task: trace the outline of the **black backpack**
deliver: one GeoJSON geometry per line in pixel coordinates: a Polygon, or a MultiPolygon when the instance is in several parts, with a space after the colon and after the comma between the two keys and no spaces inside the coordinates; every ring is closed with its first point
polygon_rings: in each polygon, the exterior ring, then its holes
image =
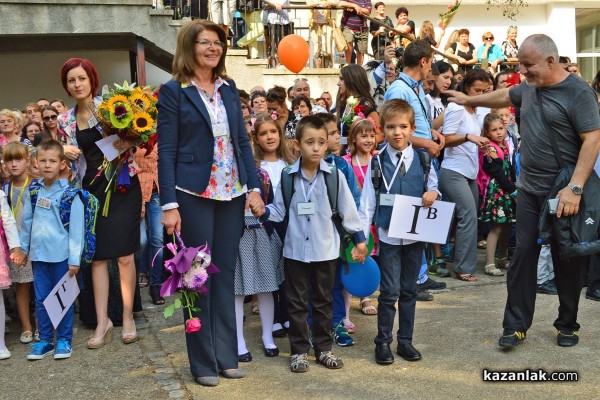
{"type": "MultiPolygon", "coordinates": [[[[345,259],[345,249],[351,241],[351,235],[343,228],[342,219],[339,213],[337,205],[338,201],[339,181],[339,169],[334,165],[329,165],[330,173],[324,175],[325,184],[327,189],[327,194],[332,214],[332,221],[340,237],[340,258],[345,259]]],[[[289,174],[292,166],[288,166],[282,170],[280,183],[280,187],[286,212],[286,216],[284,220],[285,228],[286,232],[289,219],[289,211],[292,197],[295,192],[294,181],[295,174],[289,174]]]]}

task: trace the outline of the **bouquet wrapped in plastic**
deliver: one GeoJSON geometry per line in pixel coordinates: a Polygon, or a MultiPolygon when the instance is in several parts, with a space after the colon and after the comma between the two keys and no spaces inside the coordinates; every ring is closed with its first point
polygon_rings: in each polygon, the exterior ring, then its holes
{"type": "MultiPolygon", "coordinates": [[[[98,107],[96,115],[101,124],[103,135],[107,137],[116,134],[120,140],[127,141],[146,150],[146,155],[150,153],[157,142],[156,123],[157,110],[156,106],[157,98],[155,94],[149,86],[137,88],[135,83],[129,84],[126,80],[122,85],[116,84],[110,88],[106,85],[102,88],[102,102],[98,107]]],[[[113,161],[105,158],[98,172],[97,176],[104,174],[109,183],[106,189],[107,195],[102,212],[103,217],[108,215],[111,193],[116,190],[124,193],[130,185],[130,178],[137,170],[132,163],[133,148],[120,153],[113,161]]]]}
{"type": "Polygon", "coordinates": [[[461,0],[455,0],[455,1],[448,5],[448,8],[446,12],[439,14],[440,19],[438,22],[438,26],[443,29],[445,29],[451,22],[453,18],[461,4],[461,0]]]}
{"type": "Polygon", "coordinates": [[[165,318],[172,316],[177,309],[185,308],[189,314],[189,318],[186,322],[186,333],[192,333],[198,331],[201,327],[201,322],[199,318],[193,316],[192,311],[197,312],[201,310],[194,305],[199,295],[207,293],[206,284],[211,274],[220,272],[216,266],[211,262],[211,251],[207,244],[197,247],[186,247],[183,242],[177,230],[174,235],[177,240],[179,247],[174,243],[169,243],[166,247],[175,255],[172,259],[165,261],[165,267],[172,274],[163,284],[160,292],[161,296],[169,296],[179,291],[181,296],[176,299],[174,303],[165,308],[164,313],[165,318]]]}

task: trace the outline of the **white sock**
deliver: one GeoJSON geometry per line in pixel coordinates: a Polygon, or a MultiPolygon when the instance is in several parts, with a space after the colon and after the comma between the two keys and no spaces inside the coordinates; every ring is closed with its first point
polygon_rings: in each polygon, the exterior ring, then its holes
{"type": "Polygon", "coordinates": [[[273,330],[271,325],[274,318],[274,301],[273,296],[271,292],[265,293],[257,293],[260,310],[260,316],[262,328],[262,338],[264,347],[268,349],[273,349],[277,347],[274,342],[272,332],[273,330]]]}
{"type": "Polygon", "coordinates": [[[244,304],[244,297],[246,297],[242,295],[240,296],[235,296],[235,304],[236,322],[237,334],[238,350],[238,355],[246,354],[248,351],[244,337],[243,330],[243,322],[244,312],[243,308],[244,304]]]}
{"type": "Polygon", "coordinates": [[[283,325],[284,328],[289,329],[290,326],[290,322],[289,321],[285,321],[283,325]]]}
{"type": "Polygon", "coordinates": [[[4,338],[5,334],[5,330],[6,318],[4,302],[3,291],[4,290],[0,289],[0,350],[6,350],[5,340],[4,338]]]}

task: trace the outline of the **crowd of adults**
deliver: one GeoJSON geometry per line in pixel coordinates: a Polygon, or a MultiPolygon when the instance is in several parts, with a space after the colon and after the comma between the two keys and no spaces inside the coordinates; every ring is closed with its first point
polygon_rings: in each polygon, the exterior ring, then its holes
{"type": "MultiPolygon", "coordinates": [[[[600,300],[599,264],[583,256],[567,260],[560,257],[557,242],[551,244],[551,257],[539,257],[537,221],[560,168],[557,153],[574,168],[569,185],[558,192],[557,217],[576,215],[600,146],[600,120],[598,111],[599,73],[590,86],[578,75],[577,64],[562,65],[555,43],[546,35],[532,35],[518,45],[516,26],[509,27],[502,45],[494,44],[494,34],[486,31],[478,48],[470,42],[468,28],[451,33],[445,52],[459,61],[454,65],[435,57],[432,48],[440,46],[443,34],[435,38],[431,23],[425,20],[417,33],[405,7],[397,8],[395,27],[411,40],[391,34],[373,22],[369,27],[362,16],[372,12],[369,0],[353,0],[334,3],[345,8],[341,29],[347,42],[347,59],[357,61],[341,68],[337,86],[317,95],[306,78],[297,79],[287,88],[276,86],[238,89],[224,69],[228,45],[225,19],[212,23],[198,19],[185,25],[179,33],[173,67],[173,79],[161,87],[158,106],[158,158],[131,154],[142,168],[126,192],[113,194],[109,217],[98,217],[96,257],[90,269],[82,269],[86,289],[79,299],[81,320],[96,328],[87,345],[97,350],[112,340],[113,323],[123,325],[123,343],[138,340],[132,313],[139,308],[139,289],[149,285],[153,304],[165,304],[159,293],[163,263],[150,264],[150,255],[162,246],[160,218],[170,236],[177,229],[188,247],[208,244],[220,273],[210,277],[207,296],[200,296],[193,315],[203,320],[200,331],[186,336],[191,372],[200,384],[213,387],[221,376],[234,379],[246,376],[237,363],[253,359],[243,344],[236,297],[265,292],[237,293],[237,273],[245,257],[239,239],[257,227],[247,219],[263,214],[278,186],[282,169],[296,160],[301,150],[293,145],[297,128],[316,115],[324,121],[332,144],[325,160],[342,171],[352,192],[360,189],[369,176],[354,162],[356,118],[370,121],[374,136],[369,152],[375,153],[385,145],[379,112],[386,102],[401,99],[415,111],[411,147],[429,155],[442,199],[457,204],[454,228],[445,246],[429,245],[414,291],[407,294],[418,300],[434,300],[430,291],[446,287],[428,276],[474,282],[481,271],[494,277],[508,272],[508,294],[500,346],[513,347],[523,340],[532,322],[536,292],[558,294],[557,343],[562,346],[574,346],[578,340],[577,308],[582,287],[587,282],[586,298],[600,300]],[[271,143],[259,141],[258,125],[272,120],[283,149],[274,164],[257,154],[271,143]],[[514,217],[501,219],[485,201],[489,189],[497,190],[514,217]],[[478,186],[485,163],[492,164],[499,159],[495,172],[485,167],[486,176],[495,178],[498,185],[478,186]],[[362,65],[370,31],[375,60],[362,65]],[[477,265],[477,249],[488,246],[486,266],[477,265]],[[504,236],[493,229],[496,223],[509,228],[504,236]],[[555,135],[561,146],[555,149],[547,135],[555,135]],[[518,61],[518,70],[509,68],[518,61]]],[[[77,105],[67,110],[63,101],[41,99],[20,110],[0,110],[0,146],[17,141],[33,147],[46,138],[61,141],[70,163],[70,178],[106,202],[106,182],[93,181],[104,156],[94,144],[103,134],[92,122],[99,77],[91,61],[71,58],[62,68],[60,80],[77,105]]],[[[265,355],[279,354],[272,337],[284,335],[289,326],[285,284],[278,278],[264,302],[252,310],[267,317],[262,326],[265,355]]],[[[340,346],[350,346],[357,327],[349,321],[351,299],[339,282],[333,284],[332,338],[340,346]]],[[[34,327],[20,312],[24,344],[30,341],[34,327]]],[[[386,15],[384,3],[374,4],[382,25],[394,26],[386,15]]],[[[366,316],[378,314],[368,298],[362,298],[361,309],[366,316]]],[[[281,18],[268,24],[283,24],[282,2],[267,2],[281,18]]],[[[337,359],[328,356],[322,363],[333,369],[337,359]]],[[[271,29],[275,41],[286,33],[271,29]]],[[[129,150],[134,144],[123,142],[119,150],[129,150]]],[[[357,209],[361,206],[358,193],[353,193],[357,209]]],[[[32,161],[30,176],[39,176],[32,161]]]]}

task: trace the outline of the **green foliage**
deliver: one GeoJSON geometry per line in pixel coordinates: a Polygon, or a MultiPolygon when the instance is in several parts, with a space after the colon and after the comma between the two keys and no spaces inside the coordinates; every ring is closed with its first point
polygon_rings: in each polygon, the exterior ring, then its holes
{"type": "Polygon", "coordinates": [[[174,304],[168,305],[170,306],[165,307],[163,314],[165,319],[169,318],[170,317],[174,314],[175,310],[176,309],[174,304]]]}
{"type": "Polygon", "coordinates": [[[199,312],[201,309],[198,307],[194,307],[194,303],[198,300],[199,293],[194,291],[182,290],[180,293],[180,297],[175,300],[174,303],[164,308],[163,315],[165,319],[166,319],[172,316],[176,310],[183,308],[187,309],[191,319],[192,317],[191,312],[199,312]]]}

